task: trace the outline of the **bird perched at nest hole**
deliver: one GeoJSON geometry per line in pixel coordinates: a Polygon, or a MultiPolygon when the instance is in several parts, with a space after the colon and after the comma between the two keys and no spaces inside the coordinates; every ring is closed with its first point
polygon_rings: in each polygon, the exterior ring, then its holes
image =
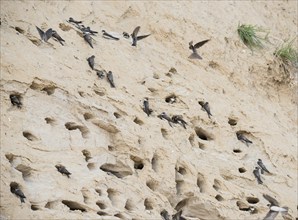
{"type": "Polygon", "coordinates": [[[94,62],[95,57],[93,54],[91,57],[87,58],[88,63],[92,70],[94,70],[95,60],[94,62]]]}
{"type": "Polygon", "coordinates": [[[68,175],[67,176],[69,179],[71,174],[65,167],[65,166],[59,164],[59,165],[54,166],[57,168],[58,172],[60,172],[62,174],[68,175]]]}
{"type": "Polygon", "coordinates": [[[258,184],[263,184],[263,181],[261,180],[260,171],[259,173],[260,168],[259,167],[255,167],[255,170],[254,168],[253,173],[256,178],[258,182],[258,184]]]}
{"type": "Polygon", "coordinates": [[[171,125],[172,119],[164,112],[161,113],[161,114],[156,117],[160,118],[162,121],[164,119],[168,121],[169,124],[172,128],[172,123],[171,125]]]}
{"type": "Polygon", "coordinates": [[[263,175],[264,171],[268,173],[270,173],[266,167],[263,163],[261,159],[258,159],[257,165],[258,164],[259,165],[261,169],[261,172],[263,175]]]}
{"type": "Polygon", "coordinates": [[[11,94],[10,96],[10,100],[12,104],[13,105],[18,107],[19,108],[23,107],[22,106],[22,103],[20,99],[20,96],[18,95],[11,94]]]}
{"type": "Polygon", "coordinates": [[[82,21],[78,21],[74,20],[71,16],[68,21],[70,23],[72,23],[77,24],[77,25],[82,23],[82,21]]]}
{"type": "Polygon", "coordinates": [[[249,139],[245,137],[243,133],[239,132],[236,132],[237,139],[246,144],[248,148],[250,143],[251,145],[253,142],[249,140],[249,139]]]}
{"type": "Polygon", "coordinates": [[[192,51],[192,54],[191,54],[190,58],[195,58],[202,59],[202,57],[197,53],[197,49],[201,47],[211,39],[208,39],[197,43],[194,45],[193,46],[193,41],[190,41],[189,44],[189,49],[193,50],[192,51]]]}
{"type": "Polygon", "coordinates": [[[89,44],[91,48],[93,48],[92,41],[92,39],[89,32],[83,32],[83,36],[86,42],[89,44]]]}
{"type": "Polygon", "coordinates": [[[143,103],[143,111],[148,115],[146,116],[151,116],[149,115],[153,112],[152,111],[149,107],[149,102],[147,97],[145,97],[143,103]]]}
{"type": "Polygon", "coordinates": [[[22,191],[17,187],[12,187],[11,190],[11,192],[15,194],[16,196],[20,198],[21,203],[25,203],[25,200],[24,200],[26,197],[22,191]]]}
{"type": "Polygon", "coordinates": [[[185,130],[186,128],[187,123],[183,120],[183,119],[181,115],[176,115],[172,116],[172,121],[177,124],[179,124],[184,127],[185,130]]]}
{"type": "Polygon", "coordinates": [[[210,109],[209,103],[207,102],[199,101],[199,103],[202,107],[203,110],[207,112],[209,118],[212,118],[209,116],[212,116],[210,109]]]}

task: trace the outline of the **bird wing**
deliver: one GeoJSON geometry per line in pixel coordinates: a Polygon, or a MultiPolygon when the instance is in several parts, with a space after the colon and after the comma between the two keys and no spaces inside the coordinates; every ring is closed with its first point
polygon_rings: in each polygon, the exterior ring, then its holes
{"type": "Polygon", "coordinates": [[[46,34],[46,41],[49,40],[52,36],[52,32],[53,34],[52,28],[50,28],[46,31],[45,36],[46,34]]]}
{"type": "Polygon", "coordinates": [[[196,49],[202,46],[210,40],[209,38],[208,40],[206,40],[199,42],[194,45],[194,49],[195,47],[196,49]]]}
{"type": "Polygon", "coordinates": [[[279,206],[279,202],[278,204],[277,200],[270,196],[266,194],[263,194],[263,197],[268,201],[272,204],[270,205],[279,206]]]}
{"type": "Polygon", "coordinates": [[[134,30],[132,34],[133,39],[135,37],[136,37],[140,29],[140,26],[137,26],[134,30]]]}
{"type": "Polygon", "coordinates": [[[39,34],[42,39],[44,34],[44,33],[40,28],[36,26],[36,30],[37,29],[39,34]]]}
{"type": "Polygon", "coordinates": [[[278,214],[279,213],[271,210],[270,210],[264,218],[263,220],[274,220],[275,218],[278,214]]]}
{"type": "Polygon", "coordinates": [[[140,36],[137,37],[137,40],[140,40],[149,36],[151,35],[149,33],[148,35],[144,35],[140,36]]]}

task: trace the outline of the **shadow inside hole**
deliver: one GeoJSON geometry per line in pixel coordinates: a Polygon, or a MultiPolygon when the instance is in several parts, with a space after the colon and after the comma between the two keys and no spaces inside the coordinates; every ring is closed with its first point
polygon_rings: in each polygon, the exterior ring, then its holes
{"type": "Polygon", "coordinates": [[[95,189],[95,190],[98,194],[100,197],[102,195],[102,191],[99,189],[95,189]]]}
{"type": "Polygon", "coordinates": [[[206,183],[204,177],[201,173],[198,173],[197,180],[197,185],[199,188],[201,193],[204,193],[206,189],[205,188],[206,183]]]}
{"type": "Polygon", "coordinates": [[[67,122],[65,125],[66,129],[70,130],[74,130],[79,129],[83,138],[88,138],[89,130],[87,127],[80,125],[77,124],[73,122],[67,122]]]}
{"type": "Polygon", "coordinates": [[[78,210],[82,212],[86,212],[86,208],[85,208],[80,204],[76,202],[72,201],[64,200],[62,200],[62,203],[65,205],[72,211],[78,210]]]}
{"type": "Polygon", "coordinates": [[[115,118],[118,118],[116,119],[121,118],[121,115],[119,113],[115,112],[114,113],[115,118]]]}
{"type": "Polygon", "coordinates": [[[134,206],[133,202],[129,199],[128,199],[125,204],[125,209],[129,211],[133,210],[134,206]]]}
{"type": "Polygon", "coordinates": [[[186,173],[186,172],[185,168],[181,167],[179,167],[178,172],[183,175],[187,174],[186,173]]]}
{"type": "Polygon", "coordinates": [[[243,151],[239,149],[233,149],[233,152],[236,153],[241,153],[243,151]]]}
{"type": "Polygon", "coordinates": [[[91,119],[95,117],[90,113],[84,113],[83,116],[86,121],[89,121],[87,120],[91,119]]]}
{"type": "Polygon", "coordinates": [[[152,169],[156,172],[158,172],[158,156],[156,155],[154,155],[151,161],[152,167],[152,169]]]}
{"type": "Polygon", "coordinates": [[[131,155],[130,158],[134,163],[134,168],[137,169],[143,169],[144,165],[141,158],[134,156],[131,155]]]}
{"type": "Polygon", "coordinates": [[[158,183],[156,181],[150,180],[146,182],[146,184],[148,187],[149,188],[153,191],[155,191],[157,189],[158,185],[158,183]]]}
{"type": "Polygon", "coordinates": [[[230,118],[229,117],[228,122],[231,126],[233,126],[237,125],[237,119],[230,118]]]}
{"type": "Polygon", "coordinates": [[[241,173],[245,173],[246,171],[247,170],[243,167],[242,167],[237,170],[241,173]]]}
{"type": "Polygon", "coordinates": [[[248,203],[253,204],[255,204],[259,202],[259,199],[255,197],[247,197],[246,199],[248,203]]]}
{"type": "Polygon", "coordinates": [[[206,150],[206,145],[200,142],[198,142],[199,148],[202,150],[206,150]]]}
{"type": "Polygon", "coordinates": [[[176,211],[180,210],[188,204],[189,200],[188,198],[182,200],[176,205],[175,210],[178,210],[176,211]]]}
{"type": "Polygon", "coordinates": [[[167,133],[166,129],[162,128],[161,129],[162,136],[166,139],[168,139],[168,131],[167,133]]]}
{"type": "Polygon", "coordinates": [[[144,205],[146,210],[153,210],[153,205],[152,201],[150,201],[147,197],[144,201],[144,205]]]}
{"type": "Polygon", "coordinates": [[[116,147],[109,145],[108,146],[108,150],[111,151],[115,151],[116,149],[116,147]]]}
{"type": "Polygon", "coordinates": [[[97,168],[95,163],[88,163],[87,166],[89,170],[95,170],[97,168]]]}
{"type": "Polygon", "coordinates": [[[29,132],[28,131],[24,131],[23,134],[24,137],[26,138],[30,141],[34,141],[38,140],[38,138],[29,132]]]}
{"type": "Polygon", "coordinates": [[[92,158],[91,153],[87,150],[85,148],[82,152],[83,156],[84,154],[85,160],[86,162],[92,158]]]}
{"type": "Polygon", "coordinates": [[[195,146],[194,135],[195,134],[191,134],[189,137],[189,141],[192,147],[194,147],[195,146]]]}
{"type": "Polygon", "coordinates": [[[108,214],[107,213],[102,211],[98,211],[97,214],[101,216],[108,216],[108,214]]]}
{"type": "Polygon", "coordinates": [[[39,206],[37,205],[31,205],[31,210],[35,211],[40,210],[39,206]]]}
{"type": "Polygon", "coordinates": [[[136,117],[133,122],[141,126],[142,125],[145,123],[137,117],[136,117]]]}
{"type": "Polygon", "coordinates": [[[175,103],[177,98],[176,95],[172,94],[170,95],[165,98],[165,102],[172,104],[175,103]]]}
{"type": "Polygon", "coordinates": [[[223,201],[224,199],[222,196],[218,194],[218,195],[215,196],[215,199],[218,201],[223,201]]]}
{"type": "Polygon", "coordinates": [[[46,117],[45,119],[46,123],[51,125],[55,125],[55,120],[49,117],[46,117]]]}
{"type": "Polygon", "coordinates": [[[209,141],[209,140],[213,140],[212,136],[206,132],[206,131],[201,128],[195,128],[195,131],[198,137],[202,140],[209,141]]]}
{"type": "Polygon", "coordinates": [[[100,209],[106,209],[106,205],[103,203],[99,201],[97,201],[96,204],[100,209]]]}
{"type": "Polygon", "coordinates": [[[41,91],[44,91],[48,94],[46,95],[50,95],[54,94],[56,87],[54,86],[46,86],[48,87],[44,87],[41,91]]]}

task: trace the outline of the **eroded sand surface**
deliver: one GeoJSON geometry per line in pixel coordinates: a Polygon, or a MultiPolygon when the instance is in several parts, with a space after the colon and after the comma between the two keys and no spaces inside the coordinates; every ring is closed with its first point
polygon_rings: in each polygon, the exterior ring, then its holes
{"type": "Polygon", "coordinates": [[[297,28],[297,1],[224,1],[143,2],[89,1],[1,1],[1,215],[0,219],[161,219],[160,212],[165,208],[171,216],[182,208],[185,219],[263,219],[268,210],[267,202],[261,194],[266,193],[276,198],[282,206],[289,206],[289,219],[297,218],[297,109],[296,84],[285,83],[285,73],[274,64],[273,49],[285,39],[295,36],[297,28]],[[100,34],[94,37],[94,50],[87,44],[74,26],[66,22],[69,16],[82,21],[96,31],[104,30],[121,34],[125,31],[131,33],[136,26],[141,25],[140,34],[152,34],[133,48],[123,37],[118,41],[103,39],[100,34]],[[270,42],[265,50],[253,54],[239,40],[236,30],[239,22],[260,25],[270,30],[270,42]],[[99,79],[85,59],[95,54],[95,68],[113,71],[116,88],[111,88],[106,79],[99,79]],[[64,47],[52,39],[46,43],[41,43],[35,25],[45,30],[50,27],[57,31],[66,42],[64,47]],[[188,124],[186,129],[176,123],[173,127],[156,116],[163,112],[182,115],[188,124]],[[198,51],[204,60],[189,59],[188,41],[196,41],[212,39],[198,51]],[[259,157],[273,174],[262,175],[264,185],[259,185],[252,173],[259,157]],[[18,183],[27,198],[23,204],[10,191],[10,183],[18,183]],[[236,139],[236,131],[244,131],[253,144],[248,147],[236,139]],[[9,94],[21,94],[23,105],[21,109],[11,105],[9,94]],[[142,99],[147,96],[153,112],[149,118],[142,110],[142,99]],[[197,101],[209,101],[213,116],[210,120],[197,101]],[[58,173],[54,165],[61,163],[72,173],[70,179],[58,173]],[[171,104],[164,101],[170,95],[175,95],[178,102],[171,104]],[[254,214],[247,211],[250,205],[256,208],[254,214]]]}

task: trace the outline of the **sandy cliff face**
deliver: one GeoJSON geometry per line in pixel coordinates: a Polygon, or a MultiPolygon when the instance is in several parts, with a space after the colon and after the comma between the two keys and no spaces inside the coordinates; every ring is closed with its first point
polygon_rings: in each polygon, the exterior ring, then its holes
{"type": "Polygon", "coordinates": [[[1,1],[1,213],[1,219],[161,219],[161,211],[165,209],[171,215],[182,209],[185,219],[262,219],[268,211],[267,202],[263,197],[264,192],[274,197],[283,205],[289,207],[289,219],[297,217],[297,115],[295,85],[283,83],[288,78],[275,63],[272,54],[275,46],[271,45],[261,52],[252,54],[239,40],[236,31],[238,22],[261,25],[270,29],[272,44],[279,44],[281,40],[293,36],[297,27],[297,7],[295,1],[252,2],[221,2],[217,1],[197,2],[128,2],[8,1],[1,1]],[[94,50],[87,44],[74,26],[65,21],[70,17],[82,20],[94,30],[131,33],[137,25],[141,26],[140,34],[152,33],[150,37],[140,41],[136,48],[123,38],[118,41],[103,39],[101,35],[94,37],[94,50]],[[52,39],[45,43],[40,41],[35,25],[46,29],[52,27],[66,40],[64,47],[52,39]],[[100,80],[85,59],[95,54],[95,68],[113,71],[116,88],[111,88],[106,78],[100,80]],[[212,39],[198,51],[204,60],[189,60],[188,42],[209,39],[212,39]],[[162,112],[172,115],[182,115],[188,124],[186,129],[175,123],[172,128],[167,122],[156,117],[162,112]],[[273,174],[262,174],[264,184],[259,185],[252,173],[259,157],[273,174]],[[25,195],[25,204],[21,202],[10,190],[16,183],[25,195]],[[153,112],[149,118],[142,110],[142,99],[147,96],[153,112]],[[237,139],[236,131],[243,131],[253,143],[248,147],[237,139]],[[22,109],[12,105],[9,97],[12,93],[19,95],[23,104],[22,109]],[[70,179],[59,173],[54,166],[61,163],[72,173],[70,179]],[[208,101],[213,115],[210,120],[198,101],[208,101]],[[171,105],[164,100],[173,94],[178,100],[171,105]],[[256,208],[254,212],[249,212],[249,206],[256,208]]]}

